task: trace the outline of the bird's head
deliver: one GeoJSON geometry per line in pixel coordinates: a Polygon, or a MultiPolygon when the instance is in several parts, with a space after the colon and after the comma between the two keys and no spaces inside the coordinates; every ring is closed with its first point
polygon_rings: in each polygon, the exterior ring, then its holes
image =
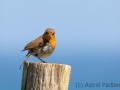
{"type": "Polygon", "coordinates": [[[50,40],[55,40],[55,31],[53,29],[49,28],[48,27],[45,31],[44,35],[43,33],[43,38],[49,41],[50,40]]]}

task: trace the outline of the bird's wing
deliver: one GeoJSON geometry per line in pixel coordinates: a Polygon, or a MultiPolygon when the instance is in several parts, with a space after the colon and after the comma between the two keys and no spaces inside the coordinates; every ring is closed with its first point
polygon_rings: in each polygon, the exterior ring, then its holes
{"type": "Polygon", "coordinates": [[[36,39],[27,44],[25,47],[22,51],[29,50],[35,48],[33,49],[40,47],[42,47],[43,43],[43,39],[41,35],[40,37],[39,37],[36,39]]]}

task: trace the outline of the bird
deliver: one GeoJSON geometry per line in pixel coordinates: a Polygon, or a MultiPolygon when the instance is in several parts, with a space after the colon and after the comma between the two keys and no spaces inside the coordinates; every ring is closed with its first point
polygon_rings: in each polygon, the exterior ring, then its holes
{"type": "Polygon", "coordinates": [[[43,35],[40,36],[34,40],[30,42],[26,45],[22,51],[28,50],[27,56],[26,54],[24,61],[21,63],[19,70],[21,67],[30,55],[34,56],[40,60],[44,63],[48,63],[43,60],[40,58],[45,58],[50,56],[54,51],[56,47],[56,42],[55,33],[54,29],[50,28],[47,28],[43,34],[43,35]]]}

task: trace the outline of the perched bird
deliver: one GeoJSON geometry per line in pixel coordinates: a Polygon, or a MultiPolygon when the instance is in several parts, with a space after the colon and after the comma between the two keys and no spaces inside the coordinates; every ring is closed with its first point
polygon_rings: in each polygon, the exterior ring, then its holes
{"type": "Polygon", "coordinates": [[[44,34],[40,36],[36,39],[27,44],[23,50],[22,51],[28,50],[28,54],[26,56],[24,60],[20,66],[19,70],[25,61],[26,63],[26,59],[31,55],[32,55],[36,57],[44,63],[47,63],[40,58],[45,58],[50,56],[52,54],[56,47],[56,43],[55,32],[53,29],[49,28],[47,28],[44,33],[44,34]]]}

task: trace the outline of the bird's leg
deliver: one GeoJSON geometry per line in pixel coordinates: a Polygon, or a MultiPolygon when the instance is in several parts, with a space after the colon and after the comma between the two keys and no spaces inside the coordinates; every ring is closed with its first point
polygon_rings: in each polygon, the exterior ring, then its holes
{"type": "Polygon", "coordinates": [[[44,63],[48,63],[44,61],[41,59],[41,58],[37,58],[40,60],[44,63]]]}

